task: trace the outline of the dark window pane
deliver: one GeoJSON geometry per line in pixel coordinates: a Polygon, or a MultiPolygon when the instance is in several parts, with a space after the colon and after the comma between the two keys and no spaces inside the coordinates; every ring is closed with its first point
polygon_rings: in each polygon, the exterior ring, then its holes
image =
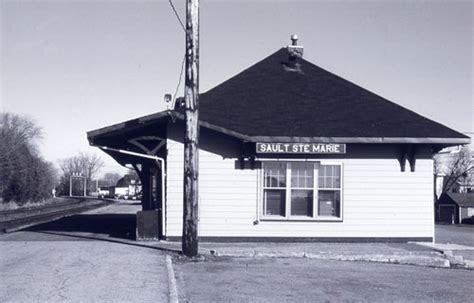
{"type": "Polygon", "coordinates": [[[286,191],[282,190],[264,189],[265,216],[281,216],[285,217],[285,209],[286,191]]]}
{"type": "Polygon", "coordinates": [[[318,193],[318,216],[325,216],[340,217],[340,191],[332,191],[320,190],[318,193]]]}
{"type": "Polygon", "coordinates": [[[291,190],[291,215],[296,216],[304,216],[313,217],[313,190],[291,190]]]}

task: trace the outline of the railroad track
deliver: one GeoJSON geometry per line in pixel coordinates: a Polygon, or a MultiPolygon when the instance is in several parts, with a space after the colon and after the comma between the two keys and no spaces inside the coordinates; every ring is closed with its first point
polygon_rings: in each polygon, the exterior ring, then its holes
{"type": "Polygon", "coordinates": [[[99,200],[95,198],[59,198],[57,203],[52,203],[42,207],[4,211],[0,211],[0,234],[13,231],[59,219],[65,217],[112,204],[113,200],[99,200]]]}

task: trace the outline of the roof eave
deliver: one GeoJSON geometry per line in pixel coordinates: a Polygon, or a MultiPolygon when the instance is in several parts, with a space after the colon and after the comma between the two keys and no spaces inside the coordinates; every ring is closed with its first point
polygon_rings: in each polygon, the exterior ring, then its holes
{"type": "MultiPolygon", "coordinates": [[[[432,137],[426,137],[422,138],[418,137],[307,137],[285,136],[250,136],[204,121],[200,120],[199,125],[218,132],[249,142],[284,143],[288,142],[295,143],[353,143],[376,144],[436,144],[448,146],[470,144],[471,141],[469,137],[448,138],[432,137]]],[[[89,141],[96,137],[124,129],[130,124],[144,124],[150,121],[156,121],[168,116],[182,120],[185,120],[184,114],[176,111],[167,110],[116,124],[95,130],[87,132],[87,136],[89,141]]]]}
{"type": "Polygon", "coordinates": [[[288,142],[299,143],[312,143],[316,142],[321,143],[360,143],[383,144],[433,144],[456,145],[470,144],[470,138],[443,138],[429,137],[425,138],[409,137],[295,137],[273,136],[253,136],[250,141],[259,142],[280,142],[284,143],[288,142]]]}
{"type": "Polygon", "coordinates": [[[87,137],[89,140],[95,137],[110,133],[116,131],[126,128],[128,124],[132,123],[143,124],[149,121],[153,120],[157,120],[167,116],[171,115],[171,111],[167,110],[165,111],[164,111],[145,116],[138,118],[115,124],[105,127],[87,132],[87,137]]]}
{"type": "MultiPolygon", "coordinates": [[[[468,137],[448,138],[428,137],[424,138],[412,137],[306,137],[284,136],[250,136],[219,126],[200,120],[199,125],[240,139],[249,142],[265,142],[270,143],[274,142],[285,143],[289,142],[294,143],[354,143],[377,144],[437,144],[449,146],[454,145],[459,145],[470,144],[472,140],[468,137]]],[[[180,113],[174,112],[173,115],[184,120],[184,115],[180,113]]]]}

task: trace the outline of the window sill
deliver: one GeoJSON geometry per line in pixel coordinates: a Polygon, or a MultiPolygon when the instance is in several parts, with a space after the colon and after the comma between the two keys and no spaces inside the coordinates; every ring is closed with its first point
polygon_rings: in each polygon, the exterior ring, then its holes
{"type": "Polygon", "coordinates": [[[265,222],[309,222],[313,223],[324,222],[336,222],[341,223],[343,222],[342,218],[332,217],[318,217],[314,218],[300,217],[287,218],[269,217],[261,217],[258,221],[265,222]]]}

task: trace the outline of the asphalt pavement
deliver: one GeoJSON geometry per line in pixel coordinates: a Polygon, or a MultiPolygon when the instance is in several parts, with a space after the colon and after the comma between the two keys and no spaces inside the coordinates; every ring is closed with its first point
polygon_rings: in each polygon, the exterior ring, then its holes
{"type": "Polygon", "coordinates": [[[113,236],[132,237],[127,226],[115,229],[108,224],[115,222],[109,216],[128,214],[140,206],[121,204],[82,214],[84,221],[75,216],[25,230],[6,234],[0,236],[0,302],[168,302],[168,278],[165,260],[166,254],[154,248],[113,241],[113,236]],[[110,218],[100,225],[96,215],[106,215],[98,218],[110,218]],[[90,222],[95,222],[96,226],[90,227],[90,222]],[[95,234],[102,233],[102,239],[95,234]]]}
{"type": "Polygon", "coordinates": [[[422,268],[417,266],[384,264],[361,262],[349,262],[295,258],[218,258],[199,262],[184,262],[177,260],[175,264],[180,301],[199,302],[474,302],[474,271],[458,269],[422,268]]]}
{"type": "Polygon", "coordinates": [[[446,256],[446,251],[437,251],[431,248],[414,244],[388,243],[294,243],[290,245],[279,243],[200,243],[200,251],[205,256],[194,260],[184,259],[177,254],[180,250],[180,242],[135,242],[135,213],[141,208],[138,202],[122,201],[111,206],[69,217],[16,232],[0,235],[0,302],[166,302],[172,298],[172,292],[176,291],[181,302],[399,302],[474,302],[472,282],[474,278],[474,270],[465,270],[458,266],[451,268],[459,252],[473,253],[466,248],[473,247],[472,237],[474,228],[459,226],[437,226],[436,238],[438,247],[460,247],[452,257],[446,256]],[[174,262],[166,262],[166,255],[174,256],[174,262]],[[171,286],[176,274],[177,288],[171,286]]]}
{"type": "Polygon", "coordinates": [[[436,224],[435,229],[435,242],[441,244],[454,244],[461,245],[470,246],[474,247],[474,225],[462,224],[456,225],[440,224],[436,224]]]}

